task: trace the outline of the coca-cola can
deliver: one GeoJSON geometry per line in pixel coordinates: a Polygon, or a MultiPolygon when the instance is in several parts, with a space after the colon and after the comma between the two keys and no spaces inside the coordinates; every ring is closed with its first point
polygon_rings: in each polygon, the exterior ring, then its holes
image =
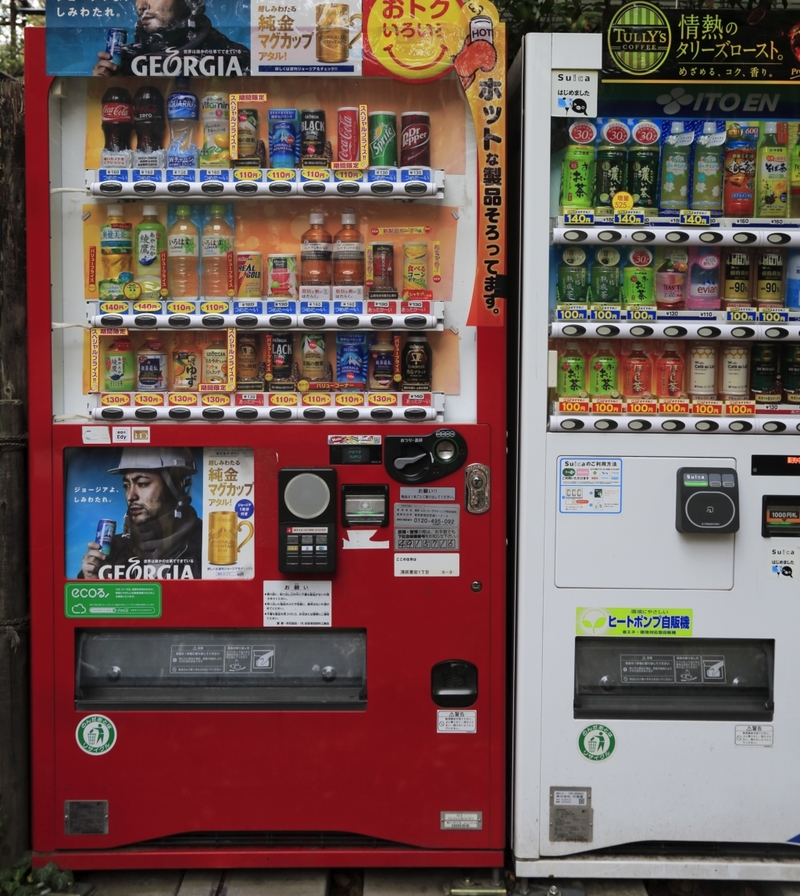
{"type": "Polygon", "coordinates": [[[337,156],[339,162],[359,162],[360,156],[358,107],[343,107],[337,109],[338,119],[338,143],[337,156]]]}
{"type": "Polygon", "coordinates": [[[401,117],[401,144],[400,163],[401,167],[430,167],[430,115],[425,112],[413,111],[403,113],[401,117]]]}
{"type": "Polygon", "coordinates": [[[122,57],[120,49],[127,41],[127,30],[116,28],[110,28],[107,33],[106,45],[105,50],[111,57],[111,61],[118,66],[122,63],[122,57]]]}

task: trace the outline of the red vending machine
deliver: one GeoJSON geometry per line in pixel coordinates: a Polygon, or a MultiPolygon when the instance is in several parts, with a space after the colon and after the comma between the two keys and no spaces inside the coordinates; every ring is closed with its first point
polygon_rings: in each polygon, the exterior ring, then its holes
{"type": "Polygon", "coordinates": [[[156,9],[97,0],[48,4],[47,30],[29,32],[27,44],[29,271],[35,860],[77,868],[283,866],[500,866],[505,842],[505,465],[504,30],[491,4],[377,2],[292,5],[168,2],[156,9]]]}

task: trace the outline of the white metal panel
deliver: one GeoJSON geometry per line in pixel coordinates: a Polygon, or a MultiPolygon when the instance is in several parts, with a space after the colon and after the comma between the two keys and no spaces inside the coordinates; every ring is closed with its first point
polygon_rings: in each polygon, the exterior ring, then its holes
{"type": "Polygon", "coordinates": [[[552,38],[552,69],[600,70],[602,66],[602,42],[603,36],[599,34],[581,35],[566,33],[553,33],[552,38]]]}

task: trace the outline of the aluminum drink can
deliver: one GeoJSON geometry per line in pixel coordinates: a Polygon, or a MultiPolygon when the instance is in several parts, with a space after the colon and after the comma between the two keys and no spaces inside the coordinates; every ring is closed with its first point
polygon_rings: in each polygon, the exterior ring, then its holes
{"type": "Polygon", "coordinates": [[[262,252],[237,252],[237,285],[236,294],[238,298],[260,299],[263,293],[262,280],[262,252]]]}
{"type": "MultiPolygon", "coordinates": [[[[270,370],[267,377],[270,389],[275,390],[277,384],[284,383],[289,385],[292,376],[293,360],[293,338],[291,334],[273,333],[271,337],[271,343],[269,363],[270,370]]],[[[278,391],[281,391],[281,387],[277,386],[278,391]]]]}
{"type": "Polygon", "coordinates": [[[357,107],[342,107],[337,110],[338,122],[338,133],[337,156],[339,162],[358,162],[360,158],[359,119],[357,107]]]}
{"type": "Polygon", "coordinates": [[[117,524],[115,520],[109,519],[101,519],[98,521],[95,538],[95,543],[100,544],[100,549],[104,555],[109,556],[111,552],[111,543],[116,531],[117,524]]]}
{"type": "Polygon", "coordinates": [[[267,286],[266,293],[268,297],[275,298],[293,299],[297,297],[297,284],[298,264],[296,255],[282,254],[270,254],[267,258],[267,286]]]}
{"type": "Polygon", "coordinates": [[[786,402],[793,404],[800,404],[800,343],[785,343],[782,346],[781,373],[782,386],[786,402]]]}
{"type": "Polygon", "coordinates": [[[390,243],[370,243],[372,249],[373,267],[373,278],[372,287],[375,289],[394,289],[394,246],[390,243]]]}
{"type": "Polygon", "coordinates": [[[324,110],[317,109],[301,110],[300,115],[301,143],[300,153],[302,159],[317,159],[324,160],[326,137],[326,119],[324,110]]]}
{"type": "Polygon", "coordinates": [[[269,167],[274,168],[295,168],[299,162],[300,154],[300,126],[298,110],[294,108],[268,109],[269,155],[269,167]]]}
{"type": "Polygon", "coordinates": [[[127,42],[127,30],[116,28],[112,28],[108,30],[105,50],[111,57],[111,61],[117,66],[121,65],[122,60],[121,47],[127,42]]]}
{"type": "Polygon", "coordinates": [[[776,401],[780,401],[780,390],[778,386],[778,379],[780,371],[780,360],[778,352],[779,346],[772,343],[760,343],[753,344],[751,352],[750,375],[750,389],[752,397],[764,396],[761,401],[773,401],[773,396],[777,395],[776,401]]]}
{"type": "Polygon", "coordinates": [[[397,119],[395,113],[386,111],[369,113],[369,165],[373,167],[397,167],[398,163],[397,140],[397,119]]]}
{"type": "Polygon", "coordinates": [[[403,290],[423,290],[427,288],[428,265],[427,260],[428,244],[422,242],[404,243],[403,250],[404,254],[403,261],[403,290]]]}
{"type": "Polygon", "coordinates": [[[258,109],[247,108],[238,110],[238,154],[239,158],[247,158],[257,156],[258,128],[258,109]]]}
{"type": "Polygon", "coordinates": [[[430,167],[430,115],[425,112],[402,112],[401,119],[401,140],[400,163],[401,167],[430,167]]]}

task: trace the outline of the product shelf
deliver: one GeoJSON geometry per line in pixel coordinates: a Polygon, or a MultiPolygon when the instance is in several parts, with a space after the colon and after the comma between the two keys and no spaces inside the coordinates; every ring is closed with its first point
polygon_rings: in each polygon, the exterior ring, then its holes
{"type": "Polygon", "coordinates": [[[194,198],[221,199],[244,198],[285,198],[290,196],[313,198],[364,198],[387,199],[445,198],[445,170],[429,168],[374,168],[359,170],[238,168],[234,169],[86,169],[85,186],[93,196],[115,199],[173,198],[179,200],[194,198]]]}

